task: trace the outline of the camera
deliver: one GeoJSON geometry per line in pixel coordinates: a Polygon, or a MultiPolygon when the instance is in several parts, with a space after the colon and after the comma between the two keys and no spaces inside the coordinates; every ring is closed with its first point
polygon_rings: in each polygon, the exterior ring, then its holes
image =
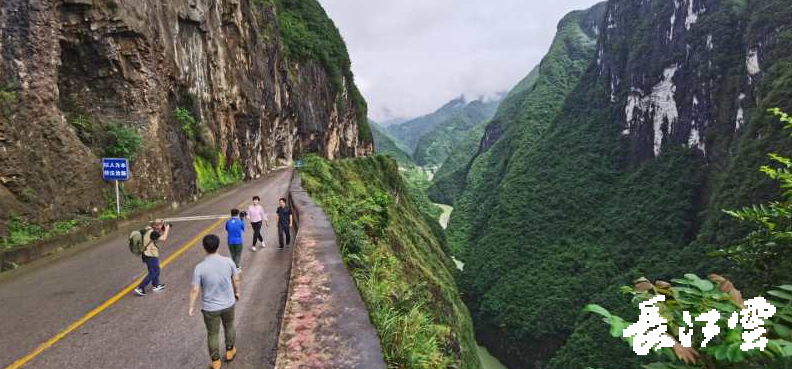
{"type": "Polygon", "coordinates": [[[161,230],[163,233],[166,229],[167,228],[171,228],[172,226],[172,224],[170,223],[165,223],[161,225],[161,230]]]}
{"type": "Polygon", "coordinates": [[[247,215],[246,211],[241,211],[239,215],[240,219],[244,219],[247,215]]]}

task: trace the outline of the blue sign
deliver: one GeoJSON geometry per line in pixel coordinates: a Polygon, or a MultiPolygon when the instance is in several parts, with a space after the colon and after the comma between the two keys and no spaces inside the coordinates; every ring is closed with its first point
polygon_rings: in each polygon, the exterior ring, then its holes
{"type": "Polygon", "coordinates": [[[103,175],[103,179],[107,181],[114,181],[112,180],[124,181],[128,180],[130,172],[129,169],[128,159],[122,158],[102,158],[103,175]]]}
{"type": "Polygon", "coordinates": [[[295,164],[296,169],[297,168],[301,168],[302,166],[302,162],[301,160],[297,160],[295,164]]]}

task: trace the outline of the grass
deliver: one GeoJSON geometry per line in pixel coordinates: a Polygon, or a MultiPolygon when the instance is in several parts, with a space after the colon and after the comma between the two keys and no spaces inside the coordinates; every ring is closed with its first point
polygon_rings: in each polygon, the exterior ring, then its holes
{"type": "Polygon", "coordinates": [[[61,235],[69,233],[80,225],[88,223],[88,219],[84,218],[65,220],[54,223],[51,227],[47,228],[40,225],[30,223],[23,219],[15,216],[10,219],[7,224],[7,236],[0,239],[0,248],[8,249],[49,239],[61,235]]]}
{"type": "Polygon", "coordinates": [[[379,334],[388,368],[453,368],[480,369],[469,313],[461,301],[452,276],[453,264],[446,255],[441,227],[432,216],[422,211],[419,205],[423,200],[412,196],[400,174],[396,162],[386,156],[378,156],[329,162],[314,155],[303,158],[304,165],[300,172],[304,188],[323,209],[332,222],[342,256],[366,304],[372,321],[379,334]]]}
{"type": "Polygon", "coordinates": [[[210,193],[226,186],[234,184],[242,181],[243,175],[241,166],[235,161],[228,165],[224,155],[219,152],[215,152],[212,160],[197,155],[194,160],[194,168],[196,173],[198,189],[202,193],[210,193]]]}

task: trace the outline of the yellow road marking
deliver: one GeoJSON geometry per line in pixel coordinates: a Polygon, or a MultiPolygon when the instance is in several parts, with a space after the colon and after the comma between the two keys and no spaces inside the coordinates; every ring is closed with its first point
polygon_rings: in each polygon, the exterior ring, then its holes
{"type": "MultiPolygon", "coordinates": [[[[89,312],[57,334],[40,345],[35,349],[25,356],[3,369],[18,369],[29,362],[48,348],[50,347],[103,311],[117,302],[122,298],[128,294],[142,281],[143,277],[140,277],[134,282],[100,305],[89,312]]],[[[165,267],[189,249],[200,240],[223,222],[222,218],[203,230],[196,236],[183,245],[176,251],[169,256],[162,262],[161,267],[165,267]]]]}

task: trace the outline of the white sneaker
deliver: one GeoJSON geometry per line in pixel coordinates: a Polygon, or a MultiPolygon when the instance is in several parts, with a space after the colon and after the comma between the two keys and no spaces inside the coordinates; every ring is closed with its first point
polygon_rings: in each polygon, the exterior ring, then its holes
{"type": "Polygon", "coordinates": [[[165,285],[161,284],[160,285],[153,287],[153,291],[156,292],[163,291],[161,290],[165,289],[165,285]]]}
{"type": "Polygon", "coordinates": [[[252,246],[251,249],[251,251],[256,252],[257,250],[256,246],[252,246]]]}
{"type": "Polygon", "coordinates": [[[237,268],[237,274],[240,274],[242,272],[242,268],[240,267],[241,268],[237,268]]]}
{"type": "Polygon", "coordinates": [[[139,287],[134,289],[135,294],[137,294],[139,296],[144,296],[146,295],[145,291],[141,289],[139,287]]]}

